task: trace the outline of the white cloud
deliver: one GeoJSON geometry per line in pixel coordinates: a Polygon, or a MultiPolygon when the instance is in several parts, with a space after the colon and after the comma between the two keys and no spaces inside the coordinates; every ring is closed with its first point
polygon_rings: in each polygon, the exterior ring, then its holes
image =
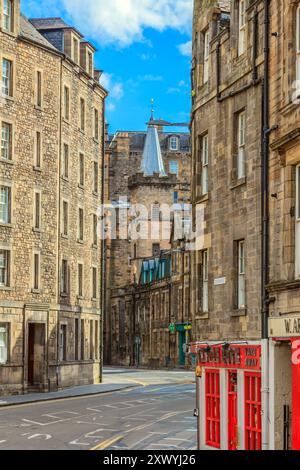
{"type": "Polygon", "coordinates": [[[178,48],[181,54],[185,56],[189,56],[190,57],[192,53],[192,41],[189,41],[185,43],[179,45],[178,48]]]}
{"type": "Polygon", "coordinates": [[[145,41],[143,33],[145,28],[152,28],[159,31],[163,31],[168,28],[180,30],[182,32],[190,32],[192,21],[193,0],[146,0],[99,0],[85,0],[84,5],[84,16],[82,13],[82,0],[63,0],[63,4],[67,11],[77,26],[84,34],[97,40],[99,44],[115,43],[122,47],[128,46],[136,41],[145,41]]]}
{"type": "Polygon", "coordinates": [[[141,81],[145,81],[156,82],[163,81],[163,77],[159,75],[158,76],[149,74],[145,74],[147,75],[139,76],[138,75],[138,80],[141,81]]]}
{"type": "Polygon", "coordinates": [[[114,99],[118,101],[124,96],[124,92],[122,83],[118,82],[114,82],[112,74],[104,73],[103,73],[100,79],[100,82],[102,85],[109,93],[110,98],[114,99]]]}
{"type": "Polygon", "coordinates": [[[109,93],[106,106],[107,111],[112,112],[116,109],[116,102],[120,101],[123,96],[124,96],[124,92],[122,83],[116,81],[115,82],[112,74],[104,73],[101,75],[100,82],[101,84],[109,93]]]}

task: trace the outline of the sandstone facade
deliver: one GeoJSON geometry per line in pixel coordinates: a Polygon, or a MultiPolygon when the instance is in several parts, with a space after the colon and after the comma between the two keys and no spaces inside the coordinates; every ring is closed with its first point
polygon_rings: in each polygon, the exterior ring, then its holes
{"type": "MultiPolygon", "coordinates": [[[[10,93],[4,93],[3,87],[0,102],[0,118],[2,129],[8,125],[9,132],[8,145],[2,141],[0,172],[1,186],[9,197],[3,200],[5,214],[0,227],[0,246],[2,274],[0,292],[0,323],[2,354],[0,369],[0,393],[21,393],[32,389],[49,390],[75,385],[99,382],[100,352],[101,297],[100,292],[101,258],[100,242],[93,245],[93,216],[101,202],[103,100],[107,94],[82,63],[75,63],[72,51],[67,49],[67,43],[60,49],[49,33],[52,31],[50,18],[47,25],[30,22],[20,14],[19,1],[15,0],[13,12],[13,24],[9,31],[0,28],[0,55],[3,85],[3,71],[7,60],[11,64],[10,93]],[[79,185],[79,152],[84,153],[84,185],[79,185]],[[80,131],[80,97],[85,100],[85,129],[80,131]],[[83,241],[78,235],[79,206],[83,211],[83,241]],[[82,281],[78,279],[78,263],[83,264],[82,281]],[[98,192],[95,192],[94,174],[98,181],[98,192]],[[95,125],[95,110],[97,110],[99,122],[95,125]],[[63,275],[62,259],[67,261],[63,275]],[[66,85],[69,91],[68,100],[65,93],[66,85]],[[79,282],[83,291],[79,293],[79,282]]],[[[65,25],[53,26],[64,35],[65,25]]],[[[1,24],[3,19],[2,1],[0,2],[1,24]]]]}

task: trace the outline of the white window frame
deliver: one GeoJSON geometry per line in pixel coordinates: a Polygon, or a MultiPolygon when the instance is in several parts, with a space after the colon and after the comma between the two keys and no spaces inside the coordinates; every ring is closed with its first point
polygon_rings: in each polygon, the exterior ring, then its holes
{"type": "Polygon", "coordinates": [[[209,290],[208,286],[209,280],[208,270],[209,256],[208,250],[204,250],[202,253],[202,307],[201,305],[203,314],[204,313],[208,313],[209,309],[209,305],[208,298],[209,290]]]}
{"type": "Polygon", "coordinates": [[[13,61],[3,56],[2,60],[2,94],[5,96],[12,97],[13,93],[13,61]],[[4,67],[4,63],[5,63],[9,64],[7,68],[4,67]]]}
{"type": "Polygon", "coordinates": [[[244,178],[246,175],[246,153],[245,149],[246,143],[246,114],[245,110],[238,114],[238,126],[237,130],[238,134],[237,138],[238,144],[237,167],[237,175],[238,179],[244,178]]]}
{"type": "Polygon", "coordinates": [[[245,0],[239,0],[238,9],[239,23],[238,44],[238,55],[240,56],[245,53],[246,49],[246,4],[245,0]]]}
{"type": "Polygon", "coordinates": [[[246,272],[245,265],[246,261],[245,252],[245,240],[240,240],[237,244],[238,265],[237,286],[237,305],[238,309],[244,309],[246,306],[246,272]]]}
{"type": "Polygon", "coordinates": [[[170,150],[173,151],[178,151],[179,147],[179,141],[178,137],[174,136],[173,135],[170,139],[170,150]]]}
{"type": "Polygon", "coordinates": [[[10,262],[11,254],[10,250],[1,249],[0,252],[0,287],[10,287],[10,262]],[[2,253],[3,255],[3,265],[2,262],[2,253]],[[2,272],[3,274],[3,283],[2,280],[2,272]]]}
{"type": "Polygon", "coordinates": [[[2,23],[4,31],[11,33],[13,30],[13,0],[3,0],[3,21],[2,23]]]}
{"type": "Polygon", "coordinates": [[[209,66],[210,46],[210,40],[209,29],[208,29],[203,33],[204,39],[204,52],[203,71],[203,84],[205,84],[208,82],[209,76],[209,66]]]}
{"type": "Polygon", "coordinates": [[[9,326],[6,324],[0,324],[0,364],[3,365],[7,363],[8,362],[9,352],[9,326]]]}
{"type": "Polygon", "coordinates": [[[170,174],[175,174],[178,178],[179,174],[179,162],[176,160],[171,160],[169,163],[169,170],[170,174]]]}
{"type": "Polygon", "coordinates": [[[0,188],[0,223],[3,224],[10,224],[11,222],[11,187],[7,185],[1,183],[0,188]],[[5,200],[3,199],[2,198],[2,189],[5,190],[5,200]]]}
{"type": "Polygon", "coordinates": [[[12,135],[13,129],[12,124],[4,121],[2,121],[1,124],[1,158],[5,160],[11,161],[12,159],[12,135]]]}
{"type": "Polygon", "coordinates": [[[203,196],[207,194],[208,194],[209,186],[208,182],[209,170],[209,151],[208,138],[208,134],[204,134],[206,135],[202,136],[201,143],[201,167],[202,165],[201,174],[201,184],[202,194],[203,196]]]}

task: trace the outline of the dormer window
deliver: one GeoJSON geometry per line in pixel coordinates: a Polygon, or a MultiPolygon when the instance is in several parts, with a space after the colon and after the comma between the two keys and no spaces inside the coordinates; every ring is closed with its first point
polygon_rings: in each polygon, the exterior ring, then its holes
{"type": "Polygon", "coordinates": [[[79,62],[79,40],[75,37],[73,37],[73,60],[77,65],[79,62]]]}
{"type": "Polygon", "coordinates": [[[12,17],[13,19],[13,4],[12,0],[3,0],[3,29],[7,32],[12,32],[13,26],[12,17]]]}
{"type": "Polygon", "coordinates": [[[87,71],[90,76],[93,76],[93,54],[90,52],[88,52],[87,55],[87,71]]]}
{"type": "Polygon", "coordinates": [[[178,151],[179,147],[179,142],[178,137],[174,137],[176,136],[170,138],[170,150],[173,151],[178,151]]]}
{"type": "Polygon", "coordinates": [[[239,56],[243,54],[245,52],[246,48],[246,17],[245,0],[239,0],[239,35],[238,50],[238,54],[239,56]]]}

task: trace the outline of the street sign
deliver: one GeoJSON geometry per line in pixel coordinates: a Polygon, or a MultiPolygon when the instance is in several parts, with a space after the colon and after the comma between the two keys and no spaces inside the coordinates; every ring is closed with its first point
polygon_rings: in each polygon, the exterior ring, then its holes
{"type": "Polygon", "coordinates": [[[189,331],[192,330],[192,326],[190,325],[185,325],[184,328],[185,331],[189,331]]]}

